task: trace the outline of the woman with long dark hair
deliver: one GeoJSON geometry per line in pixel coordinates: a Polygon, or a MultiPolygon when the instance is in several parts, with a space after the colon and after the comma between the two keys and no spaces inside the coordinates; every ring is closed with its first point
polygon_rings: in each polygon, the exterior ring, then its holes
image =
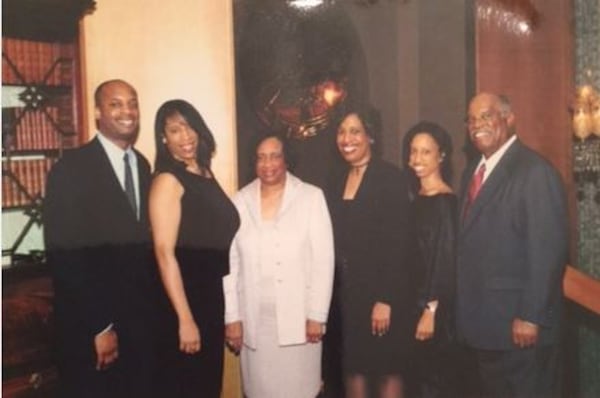
{"type": "Polygon", "coordinates": [[[451,383],[457,383],[448,373],[453,366],[461,366],[451,361],[456,357],[452,353],[452,321],[455,278],[455,240],[457,224],[457,199],[450,186],[452,171],[451,166],[452,144],[450,135],[440,126],[434,123],[422,121],[412,127],[405,135],[403,145],[403,165],[409,173],[412,202],[416,219],[416,230],[421,268],[419,273],[422,277],[418,287],[418,305],[419,317],[414,333],[418,343],[415,352],[415,357],[419,366],[418,378],[422,397],[454,397],[451,383]]]}
{"type": "Polygon", "coordinates": [[[239,226],[239,217],[237,211],[216,180],[210,166],[215,147],[214,138],[198,111],[188,102],[181,100],[172,100],[164,103],[157,112],[155,124],[156,157],[155,174],[150,193],[149,207],[155,253],[164,287],[170,303],[170,309],[166,324],[168,345],[164,366],[166,371],[165,382],[169,396],[178,397],[219,397],[221,392],[224,338],[224,300],[222,277],[229,272],[229,248],[234,235],[239,226]]]}

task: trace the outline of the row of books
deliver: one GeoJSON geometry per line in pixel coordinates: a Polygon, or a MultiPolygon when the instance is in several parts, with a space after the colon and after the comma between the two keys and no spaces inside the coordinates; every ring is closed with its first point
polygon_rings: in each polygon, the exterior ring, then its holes
{"type": "Polygon", "coordinates": [[[55,160],[52,158],[25,159],[20,159],[2,160],[2,207],[14,207],[25,206],[31,204],[31,200],[45,195],[46,177],[55,160]],[[18,187],[20,183],[22,188],[18,187]],[[12,174],[13,178],[8,174],[12,174]],[[17,183],[14,178],[19,181],[17,183]],[[21,189],[24,188],[26,192],[21,189]]]}
{"type": "Polygon", "coordinates": [[[48,108],[33,110],[26,110],[23,108],[7,108],[3,109],[3,118],[9,118],[2,121],[8,132],[5,136],[4,148],[9,148],[12,150],[33,150],[56,149],[61,147],[61,137],[58,130],[65,131],[70,131],[70,120],[65,120],[60,118],[59,108],[55,107],[46,107],[48,108]]]}
{"type": "Polygon", "coordinates": [[[73,79],[74,47],[73,43],[53,43],[33,41],[2,37],[2,82],[6,85],[11,84],[20,85],[24,84],[71,85],[73,79]]]}

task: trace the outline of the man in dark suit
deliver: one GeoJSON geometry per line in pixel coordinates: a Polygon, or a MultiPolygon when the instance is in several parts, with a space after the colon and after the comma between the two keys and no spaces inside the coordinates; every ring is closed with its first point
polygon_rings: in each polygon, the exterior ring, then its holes
{"type": "Polygon", "coordinates": [[[150,167],[146,159],[132,147],[138,133],[139,117],[137,94],[129,84],[120,80],[111,80],[101,84],[95,92],[95,114],[98,130],[97,136],[87,144],[66,153],[49,174],[44,209],[44,230],[49,264],[53,273],[55,296],[55,316],[57,336],[57,360],[63,397],[151,397],[156,357],[153,319],[156,313],[155,300],[157,288],[150,244],[149,224],[147,214],[147,196],[150,180],[150,167]]]}
{"type": "Polygon", "coordinates": [[[539,155],[522,144],[515,134],[515,118],[508,100],[504,97],[484,92],[472,98],[468,112],[468,130],[471,141],[482,156],[466,168],[461,191],[461,225],[459,233],[457,253],[457,336],[474,351],[484,397],[557,397],[560,391],[559,352],[563,272],[567,259],[567,214],[564,190],[559,176],[555,169],[539,155]]]}

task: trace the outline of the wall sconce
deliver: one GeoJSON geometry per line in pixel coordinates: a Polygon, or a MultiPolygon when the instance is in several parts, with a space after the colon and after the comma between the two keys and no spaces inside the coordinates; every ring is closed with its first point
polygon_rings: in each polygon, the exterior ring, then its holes
{"type": "Polygon", "coordinates": [[[592,134],[592,128],[591,101],[592,94],[594,90],[590,85],[578,87],[575,97],[572,102],[570,109],[572,118],[572,128],[574,136],[582,140],[584,140],[592,134]]]}
{"type": "Polygon", "coordinates": [[[578,87],[570,108],[572,116],[572,122],[573,134],[582,140],[584,140],[593,134],[600,137],[600,93],[592,86],[587,84],[578,87]]]}
{"type": "Polygon", "coordinates": [[[577,199],[582,202],[585,198],[590,193],[596,203],[600,205],[600,187],[599,183],[600,177],[600,95],[596,89],[590,85],[583,85],[577,88],[575,96],[571,106],[572,118],[572,127],[574,136],[578,138],[574,143],[573,148],[573,168],[574,178],[577,188],[577,199]]]}
{"type": "Polygon", "coordinates": [[[596,92],[595,91],[595,95],[590,98],[590,111],[592,122],[592,132],[595,136],[600,138],[600,93],[596,92]]]}

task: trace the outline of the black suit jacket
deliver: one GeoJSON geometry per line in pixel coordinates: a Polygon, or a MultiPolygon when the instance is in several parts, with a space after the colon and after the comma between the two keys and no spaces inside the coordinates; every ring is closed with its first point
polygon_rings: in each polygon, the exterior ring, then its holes
{"type": "MultiPolygon", "coordinates": [[[[406,176],[395,166],[378,158],[372,158],[366,170],[352,205],[354,211],[350,215],[345,209],[346,205],[343,196],[348,170],[334,177],[328,186],[327,197],[333,226],[336,255],[336,279],[335,300],[339,302],[340,308],[345,309],[353,315],[343,320],[345,327],[350,328],[363,321],[364,314],[370,315],[373,304],[378,301],[390,304],[392,308],[392,326],[390,330],[394,339],[393,352],[401,355],[412,342],[416,323],[416,287],[415,270],[418,268],[415,263],[416,245],[413,213],[410,212],[410,208],[406,176]]],[[[362,331],[367,335],[371,332],[369,328],[362,331]]]]}
{"type": "Polygon", "coordinates": [[[82,147],[66,152],[64,156],[52,169],[48,177],[46,197],[44,203],[44,232],[49,264],[53,272],[55,295],[55,312],[58,331],[58,348],[62,358],[79,356],[78,351],[89,352],[93,349],[93,337],[112,323],[119,336],[120,352],[135,336],[130,336],[133,331],[152,327],[146,323],[152,310],[152,297],[155,284],[155,272],[152,257],[147,209],[147,198],[150,180],[150,168],[148,162],[140,153],[136,152],[138,164],[140,201],[140,220],[138,221],[101,145],[97,138],[82,147]]]}
{"type": "Polygon", "coordinates": [[[562,277],[567,258],[568,239],[567,234],[567,214],[564,190],[559,175],[553,167],[537,154],[516,140],[509,148],[487,179],[465,218],[463,213],[467,190],[477,162],[470,165],[464,173],[461,190],[461,219],[458,238],[457,261],[457,333],[470,346],[481,349],[512,349],[512,319],[518,318],[538,324],[540,328],[539,343],[544,344],[555,343],[559,337],[562,295],[562,277]]]}

